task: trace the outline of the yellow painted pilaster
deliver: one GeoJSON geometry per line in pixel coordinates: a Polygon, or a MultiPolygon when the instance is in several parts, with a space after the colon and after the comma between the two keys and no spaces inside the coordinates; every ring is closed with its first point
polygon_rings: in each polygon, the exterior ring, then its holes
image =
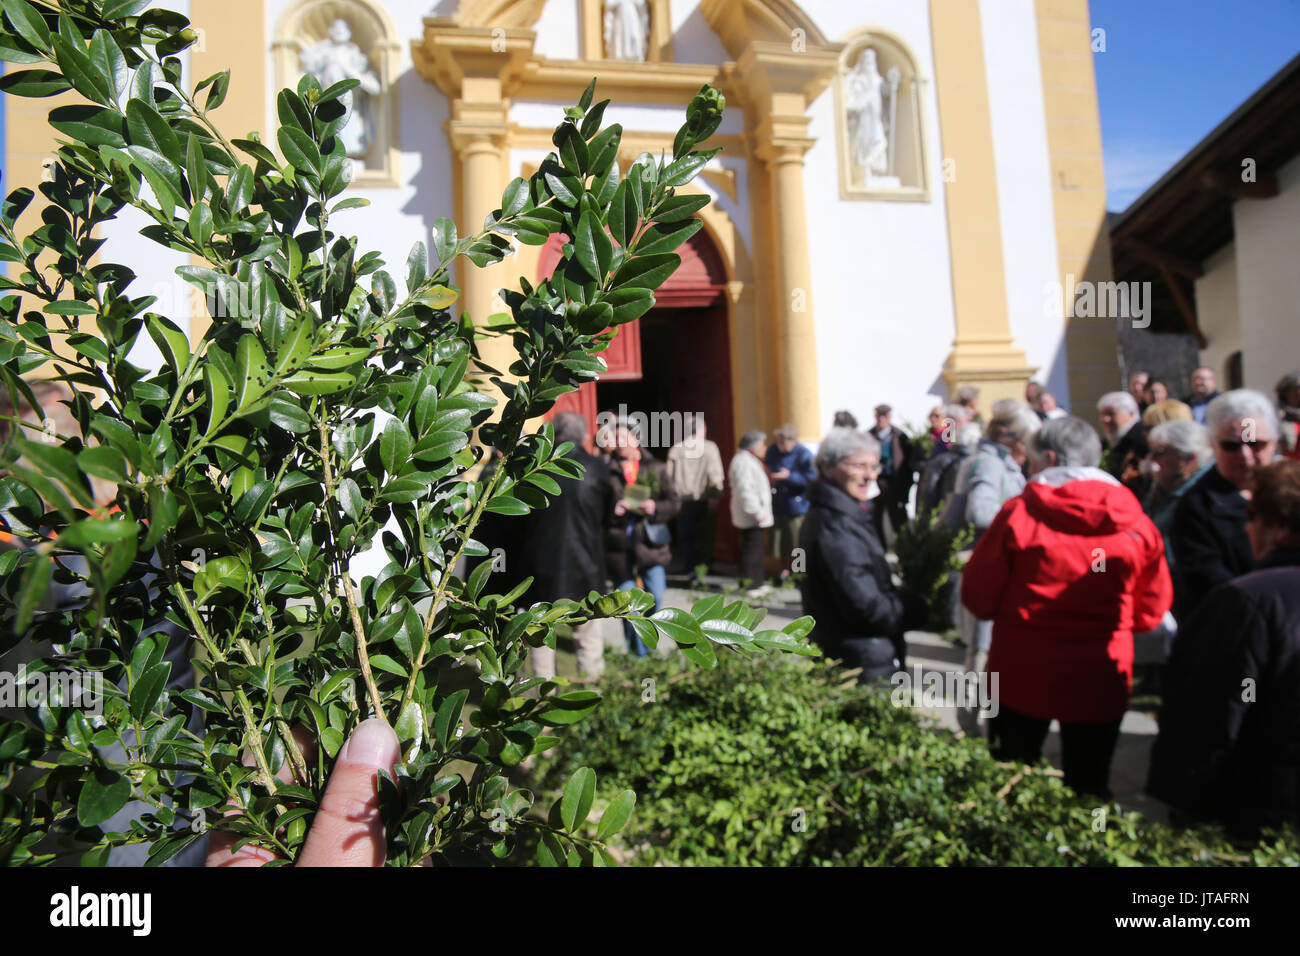
{"type": "MultiPolygon", "coordinates": [[[[231,84],[225,101],[212,115],[214,122],[228,139],[247,138],[250,132],[256,132],[266,141],[266,108],[268,75],[265,0],[240,0],[239,16],[231,16],[231,0],[191,0],[190,20],[200,30],[203,42],[190,50],[190,85],[228,68],[231,72],[231,84]]],[[[192,342],[198,342],[212,324],[203,295],[196,289],[192,291],[189,334],[192,342]]],[[[194,264],[206,266],[205,260],[193,257],[194,264]]]]}
{"type": "MultiPolygon", "coordinates": [[[[472,104],[460,101],[453,104],[453,118],[447,122],[447,131],[457,161],[461,186],[459,207],[457,211],[457,230],[462,237],[480,231],[486,217],[499,207],[503,185],[507,180],[507,110],[498,97],[497,102],[472,104]]],[[[470,314],[477,323],[484,324],[490,315],[502,309],[497,301],[497,293],[506,283],[507,268],[504,262],[480,269],[462,257],[458,267],[461,292],[460,309],[470,314]]],[[[501,339],[491,339],[482,343],[483,357],[487,364],[500,368],[509,364],[510,341],[501,339]]]]}
{"type": "Polygon", "coordinates": [[[804,182],[806,152],[816,141],[808,135],[808,105],[826,87],[838,66],[837,52],[829,48],[793,50],[788,44],[751,40],[737,62],[735,89],[742,90],[753,154],[764,166],[763,189],[758,198],[766,208],[766,216],[755,217],[770,224],[772,240],[766,244],[771,284],[767,315],[777,413],[764,423],[771,428],[787,421],[793,423],[802,435],[820,435],[823,429],[820,411],[812,276],[804,182]]]}
{"type": "MultiPolygon", "coordinates": [[[[1061,287],[1072,288],[1083,282],[1111,282],[1112,268],[1106,219],[1106,193],[1099,114],[1092,56],[1088,0],[1036,0],[1039,57],[1043,86],[1061,287]]],[[[1115,318],[1066,317],[1066,338],[1070,387],[1071,412],[1096,423],[1095,401],[1101,394],[1121,387],[1115,318]]]]}
{"type": "Polygon", "coordinates": [[[953,348],[943,374],[950,388],[968,384],[980,388],[981,404],[986,410],[999,398],[1023,398],[1025,384],[1035,370],[1027,365],[1025,353],[1013,343],[1009,322],[992,129],[978,0],[931,0],[931,21],[943,155],[956,172],[945,185],[956,326],[953,348]]]}

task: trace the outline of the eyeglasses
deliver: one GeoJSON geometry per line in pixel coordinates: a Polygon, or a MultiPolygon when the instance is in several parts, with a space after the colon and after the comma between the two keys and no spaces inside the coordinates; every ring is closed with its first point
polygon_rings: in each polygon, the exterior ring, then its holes
{"type": "Polygon", "coordinates": [[[843,461],[841,464],[844,468],[851,471],[866,472],[878,472],[880,469],[878,462],[870,461],[865,462],[843,461]]]}

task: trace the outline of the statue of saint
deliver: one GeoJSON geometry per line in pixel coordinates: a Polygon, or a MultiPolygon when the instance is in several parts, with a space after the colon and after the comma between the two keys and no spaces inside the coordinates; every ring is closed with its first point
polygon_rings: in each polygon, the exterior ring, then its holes
{"type": "Polygon", "coordinates": [[[855,67],[847,74],[845,85],[845,98],[852,158],[855,166],[860,167],[866,179],[887,173],[889,164],[884,98],[885,82],[878,70],[875,50],[868,48],[862,52],[855,67]]]}
{"type": "Polygon", "coordinates": [[[373,142],[374,124],[370,98],[381,93],[381,83],[367,56],[352,39],[351,27],[340,17],[331,24],[327,38],[304,50],[299,57],[304,71],[314,75],[324,89],[344,79],[357,79],[361,84],[341,97],[341,101],[351,114],[339,134],[348,157],[362,158],[373,142]]]}
{"type": "Polygon", "coordinates": [[[605,57],[612,59],[643,62],[647,60],[649,37],[649,10],[646,0],[605,0],[604,27],[605,57]]]}

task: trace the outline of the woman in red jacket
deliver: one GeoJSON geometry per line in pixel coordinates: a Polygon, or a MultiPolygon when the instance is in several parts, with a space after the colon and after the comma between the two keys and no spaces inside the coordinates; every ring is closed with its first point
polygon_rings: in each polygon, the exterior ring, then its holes
{"type": "Polygon", "coordinates": [[[1155,629],[1172,603],[1172,588],[1161,535],[1130,491],[1097,467],[1102,453],[1099,438],[1088,423],[1072,416],[1048,422],[1030,441],[1031,480],[1021,495],[1007,501],[978,544],[962,575],[962,601],[977,618],[994,620],[988,671],[999,676],[998,712],[990,722],[990,746],[996,758],[1037,763],[1052,718],[1060,721],[1065,781],[1073,789],[1107,798],[1110,764],[1131,689],[1134,633],[1155,629]]]}

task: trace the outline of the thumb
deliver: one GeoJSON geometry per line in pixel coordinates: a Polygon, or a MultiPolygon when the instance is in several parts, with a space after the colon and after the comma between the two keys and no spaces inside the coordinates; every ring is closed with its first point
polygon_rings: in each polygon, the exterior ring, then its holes
{"type": "Polygon", "coordinates": [[[377,772],[382,769],[391,774],[400,756],[400,745],[394,730],[381,718],[370,718],[359,725],[342,748],[298,861],[299,866],[382,866],[386,856],[386,840],[379,809],[377,772]]]}

